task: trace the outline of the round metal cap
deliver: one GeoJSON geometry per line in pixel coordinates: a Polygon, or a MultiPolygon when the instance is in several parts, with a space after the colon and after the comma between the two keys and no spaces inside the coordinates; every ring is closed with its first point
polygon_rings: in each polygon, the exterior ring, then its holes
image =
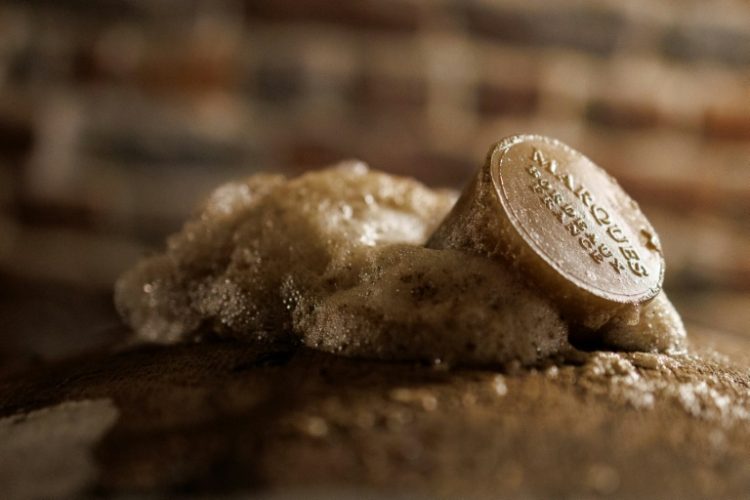
{"type": "Polygon", "coordinates": [[[664,259],[656,232],[635,203],[611,176],[579,152],[554,139],[533,135],[512,136],[497,144],[490,155],[490,174],[502,207],[512,227],[524,243],[555,272],[577,287],[607,301],[622,303],[640,303],[654,297],[661,288],[664,272],[664,259]]]}

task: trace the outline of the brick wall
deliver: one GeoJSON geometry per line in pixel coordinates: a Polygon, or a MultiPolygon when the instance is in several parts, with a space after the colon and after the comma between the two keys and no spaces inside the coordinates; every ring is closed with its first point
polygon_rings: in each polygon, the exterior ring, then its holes
{"type": "Polygon", "coordinates": [[[57,0],[19,0],[0,3],[0,273],[108,291],[117,274],[176,228],[198,198],[223,180],[271,169],[294,173],[347,157],[359,157],[377,168],[417,177],[430,184],[460,187],[477,167],[491,143],[514,132],[538,132],[557,136],[582,150],[614,174],[643,205],[662,234],[669,256],[669,284],[676,291],[706,289],[750,294],[750,4],[743,1],[680,1],[442,0],[211,0],[57,0]]]}

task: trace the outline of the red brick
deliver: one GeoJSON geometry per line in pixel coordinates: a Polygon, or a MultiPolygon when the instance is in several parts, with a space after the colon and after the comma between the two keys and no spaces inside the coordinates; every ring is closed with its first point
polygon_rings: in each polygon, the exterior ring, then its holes
{"type": "Polygon", "coordinates": [[[358,156],[351,151],[344,150],[330,142],[320,140],[312,138],[301,138],[296,140],[293,144],[288,145],[286,151],[282,152],[282,164],[289,166],[291,173],[297,173],[312,168],[321,168],[338,162],[346,158],[350,158],[358,156]]]}
{"type": "Polygon", "coordinates": [[[477,101],[476,103],[478,114],[488,116],[514,114],[531,114],[536,110],[539,100],[539,93],[538,89],[530,87],[512,87],[493,85],[486,83],[480,83],[477,88],[477,101]]]}
{"type": "Polygon", "coordinates": [[[588,104],[586,110],[586,116],[587,120],[597,125],[627,129],[643,129],[658,126],[660,123],[660,118],[658,110],[653,106],[646,103],[620,103],[601,100],[595,100],[588,104]]]}
{"type": "MultiPolygon", "coordinates": [[[[712,138],[742,141],[750,141],[750,110],[746,105],[735,112],[730,111],[708,110],[704,115],[704,124],[703,131],[706,136],[712,138]]],[[[750,100],[750,95],[747,99],[750,100]]]]}
{"type": "Polygon", "coordinates": [[[390,77],[379,75],[366,74],[357,79],[353,84],[350,93],[350,97],[353,103],[378,111],[387,108],[397,110],[419,108],[426,106],[427,100],[427,83],[423,80],[390,77]]]}
{"type": "Polygon", "coordinates": [[[362,0],[354,2],[337,0],[248,0],[244,3],[248,19],[278,22],[295,22],[336,24],[356,29],[379,30],[394,32],[415,32],[419,25],[418,7],[415,3],[404,1],[362,0]]]}

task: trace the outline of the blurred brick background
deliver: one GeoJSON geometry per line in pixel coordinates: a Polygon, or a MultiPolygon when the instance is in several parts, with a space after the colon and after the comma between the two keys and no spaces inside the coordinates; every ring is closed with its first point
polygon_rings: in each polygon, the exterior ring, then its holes
{"type": "Polygon", "coordinates": [[[668,256],[668,286],[690,323],[738,335],[749,331],[750,300],[750,3],[743,1],[706,1],[416,0],[141,0],[21,0],[0,2],[0,366],[59,356],[116,337],[120,332],[110,301],[113,279],[140,256],[160,246],[166,234],[176,230],[195,202],[221,181],[267,169],[295,173],[348,157],[359,157],[376,168],[416,177],[431,185],[461,187],[481,162],[489,145],[503,136],[524,132],[546,133],[568,141],[615,175],[644,208],[662,236],[668,256]]]}

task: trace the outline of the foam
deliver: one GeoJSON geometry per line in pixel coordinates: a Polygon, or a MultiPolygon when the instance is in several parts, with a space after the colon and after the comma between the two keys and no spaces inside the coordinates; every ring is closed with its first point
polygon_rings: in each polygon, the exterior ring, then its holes
{"type": "MultiPolygon", "coordinates": [[[[329,352],[378,359],[407,359],[476,364],[518,362],[529,365],[569,348],[568,328],[549,299],[527,285],[516,272],[490,260],[456,251],[424,248],[423,244],[456,202],[456,192],[429,189],[413,180],[373,171],[360,162],[345,162],[334,167],[290,179],[272,175],[259,175],[218,187],[178,233],[169,238],[165,253],[144,259],[120,278],[116,285],[115,299],[118,310],[140,339],[163,343],[195,339],[207,334],[249,341],[296,342],[329,352]]],[[[654,302],[657,313],[638,325],[609,330],[604,338],[617,348],[664,351],[679,343],[669,333],[679,316],[659,313],[664,301],[654,302]]]]}

